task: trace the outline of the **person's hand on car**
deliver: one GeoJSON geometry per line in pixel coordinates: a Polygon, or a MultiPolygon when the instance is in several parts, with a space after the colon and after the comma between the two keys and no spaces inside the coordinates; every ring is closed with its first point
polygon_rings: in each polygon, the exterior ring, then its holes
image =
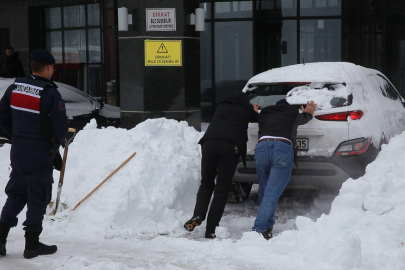
{"type": "Polygon", "coordinates": [[[312,101],[307,101],[307,104],[305,108],[302,105],[301,108],[304,113],[305,112],[310,113],[312,116],[314,112],[317,105],[317,104],[313,102],[315,101],[310,100],[312,101]]]}
{"type": "Polygon", "coordinates": [[[258,112],[258,111],[260,107],[260,105],[256,103],[255,104],[254,102],[253,107],[256,112],[258,112]]]}

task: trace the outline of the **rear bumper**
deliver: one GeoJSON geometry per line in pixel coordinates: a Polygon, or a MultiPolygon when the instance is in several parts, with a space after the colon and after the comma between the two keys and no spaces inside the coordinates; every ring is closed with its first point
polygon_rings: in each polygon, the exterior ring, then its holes
{"type": "MultiPolygon", "coordinates": [[[[321,187],[336,189],[340,188],[343,182],[350,178],[356,179],[364,175],[366,166],[374,160],[378,154],[378,150],[371,146],[368,151],[362,155],[343,157],[335,157],[331,158],[325,157],[297,157],[298,167],[294,164],[290,181],[289,180],[288,188],[310,189],[317,189],[321,187]]],[[[253,156],[247,156],[247,169],[244,168],[243,163],[238,164],[233,181],[236,182],[245,182],[258,183],[253,156]]]]}

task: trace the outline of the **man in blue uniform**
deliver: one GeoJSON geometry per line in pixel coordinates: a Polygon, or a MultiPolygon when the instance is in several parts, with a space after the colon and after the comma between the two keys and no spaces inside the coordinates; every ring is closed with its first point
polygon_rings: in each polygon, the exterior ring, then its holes
{"type": "Polygon", "coordinates": [[[38,240],[42,230],[42,223],[46,208],[51,198],[53,178],[53,162],[50,152],[55,141],[64,146],[68,128],[65,104],[54,82],[50,80],[52,76],[55,59],[48,51],[40,49],[34,51],[30,54],[31,60],[32,75],[24,78],[19,78],[9,87],[0,101],[0,128],[11,137],[12,143],[10,154],[12,171],[5,191],[8,197],[0,216],[0,256],[6,255],[6,241],[10,228],[16,226],[18,221],[17,216],[27,204],[26,219],[24,225],[26,244],[25,242],[24,258],[32,258],[39,255],[52,254],[57,251],[57,247],[43,244],[38,240]]]}

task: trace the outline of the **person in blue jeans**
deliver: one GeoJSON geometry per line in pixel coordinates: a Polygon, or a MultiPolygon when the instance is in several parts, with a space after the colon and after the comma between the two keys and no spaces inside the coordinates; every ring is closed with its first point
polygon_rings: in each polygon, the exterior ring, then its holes
{"type": "Polygon", "coordinates": [[[259,198],[259,208],[257,216],[252,229],[260,234],[267,240],[272,239],[272,231],[274,224],[274,214],[279,199],[290,179],[294,158],[294,148],[297,131],[297,126],[305,124],[311,120],[317,104],[312,101],[308,101],[306,107],[301,107],[303,113],[299,113],[298,109],[292,106],[283,98],[274,105],[268,106],[261,110],[258,120],[259,128],[259,139],[255,149],[255,162],[259,183],[259,188],[258,192],[259,198]]]}

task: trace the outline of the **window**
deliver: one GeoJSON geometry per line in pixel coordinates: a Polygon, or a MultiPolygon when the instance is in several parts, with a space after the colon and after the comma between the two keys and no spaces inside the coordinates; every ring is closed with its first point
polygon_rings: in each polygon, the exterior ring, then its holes
{"type": "Polygon", "coordinates": [[[101,40],[100,17],[100,4],[95,4],[66,6],[49,8],[45,8],[46,42],[46,47],[54,56],[56,60],[54,76],[53,79],[73,86],[95,97],[102,97],[101,68],[101,40]]]}
{"type": "Polygon", "coordinates": [[[301,20],[300,29],[300,60],[302,60],[306,63],[310,62],[337,61],[341,61],[341,19],[330,19],[328,20],[301,20]]]}
{"type": "Polygon", "coordinates": [[[274,17],[279,17],[296,16],[297,14],[297,0],[257,0],[256,3],[256,9],[259,11],[269,11],[269,16],[274,17]]]}
{"type": "Polygon", "coordinates": [[[397,100],[399,98],[398,94],[396,90],[390,82],[381,75],[379,74],[377,74],[377,81],[379,82],[380,88],[384,96],[389,98],[393,100],[397,100]]]}
{"type": "Polygon", "coordinates": [[[253,11],[253,5],[252,1],[235,1],[233,2],[216,2],[215,5],[215,18],[247,18],[252,17],[253,11]]]}
{"type": "Polygon", "coordinates": [[[216,100],[231,91],[241,91],[246,82],[253,76],[253,41],[252,32],[253,26],[251,21],[234,21],[230,22],[215,22],[215,78],[216,100]]]}
{"type": "Polygon", "coordinates": [[[301,7],[300,11],[302,16],[326,16],[341,15],[342,13],[342,7],[341,0],[300,0],[301,2],[301,7]]]}

